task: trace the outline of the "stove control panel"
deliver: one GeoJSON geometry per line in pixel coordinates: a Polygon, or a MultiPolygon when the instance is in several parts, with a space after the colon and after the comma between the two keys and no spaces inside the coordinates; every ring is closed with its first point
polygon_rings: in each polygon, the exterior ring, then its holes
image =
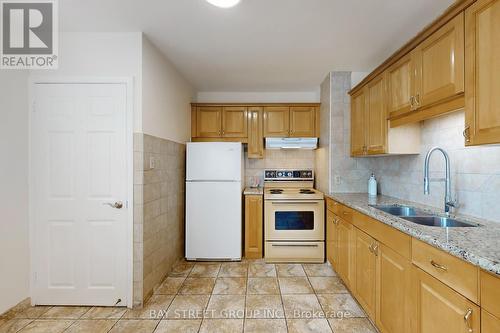
{"type": "Polygon", "coordinates": [[[297,180],[295,181],[314,180],[314,174],[313,170],[307,169],[309,170],[299,170],[281,169],[276,170],[265,170],[265,180],[268,181],[281,180],[292,181],[297,180]]]}

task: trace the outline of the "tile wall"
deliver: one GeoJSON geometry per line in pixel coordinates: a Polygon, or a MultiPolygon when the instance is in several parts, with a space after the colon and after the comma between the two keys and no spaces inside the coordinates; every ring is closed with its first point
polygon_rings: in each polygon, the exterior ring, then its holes
{"type": "Polygon", "coordinates": [[[265,155],[264,159],[248,159],[246,151],[245,154],[245,168],[246,186],[251,186],[251,177],[260,177],[262,186],[265,169],[273,169],[286,168],[295,169],[299,168],[310,169],[314,169],[315,161],[315,150],[265,150],[265,155]]]}
{"type": "Polygon", "coordinates": [[[330,166],[330,147],[331,130],[330,117],[331,95],[331,75],[329,73],[320,86],[320,101],[321,105],[319,114],[320,118],[320,134],[318,148],[315,152],[315,162],[316,170],[315,174],[316,188],[323,192],[329,192],[330,190],[329,186],[331,169],[330,166]]]}
{"type": "Polygon", "coordinates": [[[134,304],[139,305],[152,294],[154,287],[161,282],[171,269],[174,263],[184,256],[184,209],[185,187],[185,145],[175,142],[136,132],[134,136],[134,294],[134,304]]]}
{"type": "MultiPolygon", "coordinates": [[[[450,154],[453,194],[458,200],[460,205],[456,212],[500,222],[500,155],[500,145],[465,147],[462,133],[464,128],[464,111],[460,110],[455,112],[422,122],[422,130],[421,151],[420,155],[383,157],[357,158],[350,158],[350,99],[348,92],[351,87],[351,72],[331,72],[328,84],[323,81],[321,101],[330,101],[330,166],[329,189],[333,192],[366,192],[369,175],[374,171],[379,183],[379,193],[436,207],[442,209],[444,198],[444,183],[431,183],[431,195],[423,195],[423,168],[425,155],[432,146],[440,146],[450,154]],[[329,85],[331,90],[323,89],[329,85]],[[335,181],[340,177],[340,183],[335,181]],[[329,94],[326,98],[323,94],[329,94]]],[[[444,158],[436,152],[431,161],[430,169],[432,178],[440,178],[444,176],[444,158]]],[[[316,154],[317,163],[322,151],[318,150],[316,154]]]]}
{"type": "Polygon", "coordinates": [[[366,160],[354,158],[350,157],[350,99],[348,92],[351,88],[351,72],[330,72],[330,128],[330,166],[331,170],[329,187],[332,192],[367,192],[367,181],[370,173],[369,164],[366,160]]]}
{"type": "MultiPolygon", "coordinates": [[[[500,146],[465,147],[462,133],[464,128],[464,111],[457,111],[422,123],[422,134],[421,155],[405,156],[368,158],[370,168],[375,173],[379,180],[379,193],[442,208],[444,199],[444,182],[431,183],[430,195],[423,195],[423,169],[426,152],[431,148],[437,146],[443,148],[448,152],[451,161],[452,185],[453,196],[457,198],[460,205],[456,212],[500,222],[500,205],[498,205],[500,198],[500,146]]],[[[430,164],[431,178],[443,178],[445,166],[443,157],[439,152],[434,152],[430,164]]]]}

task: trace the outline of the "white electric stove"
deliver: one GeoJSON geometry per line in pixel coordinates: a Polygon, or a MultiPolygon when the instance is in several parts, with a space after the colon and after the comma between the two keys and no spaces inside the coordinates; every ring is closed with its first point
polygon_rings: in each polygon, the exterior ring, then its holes
{"type": "Polygon", "coordinates": [[[324,217],[324,197],[322,193],[314,189],[314,170],[300,170],[280,169],[278,170],[266,170],[264,182],[264,200],[265,258],[266,262],[324,262],[325,254],[324,242],[325,238],[324,217]]]}

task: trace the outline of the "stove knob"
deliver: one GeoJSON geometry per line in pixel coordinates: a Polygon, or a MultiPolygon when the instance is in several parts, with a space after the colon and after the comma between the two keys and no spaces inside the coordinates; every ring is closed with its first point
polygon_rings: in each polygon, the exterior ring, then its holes
{"type": "Polygon", "coordinates": [[[287,175],[288,177],[292,177],[292,172],[288,172],[287,175]]]}
{"type": "Polygon", "coordinates": [[[283,175],[283,173],[282,172],[278,172],[277,176],[278,174],[278,177],[282,177],[283,175]]]}

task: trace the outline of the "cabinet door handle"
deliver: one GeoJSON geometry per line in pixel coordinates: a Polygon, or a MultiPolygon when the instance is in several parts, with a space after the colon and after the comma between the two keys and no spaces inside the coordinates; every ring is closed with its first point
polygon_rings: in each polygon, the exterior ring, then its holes
{"type": "Polygon", "coordinates": [[[466,141],[466,142],[470,142],[470,126],[468,125],[467,124],[463,132],[463,135],[466,141]]]}
{"type": "Polygon", "coordinates": [[[410,110],[413,111],[415,106],[414,105],[414,96],[410,96],[409,102],[410,104],[410,110]]]}
{"type": "Polygon", "coordinates": [[[472,333],[473,331],[473,329],[470,322],[470,319],[473,312],[473,310],[469,308],[464,316],[464,320],[466,325],[468,329],[468,333],[472,333]]]}
{"type": "Polygon", "coordinates": [[[420,108],[420,95],[418,92],[415,97],[416,106],[416,110],[419,106],[420,108]]]}
{"type": "Polygon", "coordinates": [[[443,271],[447,271],[448,270],[447,267],[438,263],[433,260],[430,261],[430,262],[432,266],[438,269],[443,271]]]}
{"type": "Polygon", "coordinates": [[[378,243],[374,243],[373,246],[373,252],[375,256],[378,256],[378,247],[379,247],[378,243]]]}

